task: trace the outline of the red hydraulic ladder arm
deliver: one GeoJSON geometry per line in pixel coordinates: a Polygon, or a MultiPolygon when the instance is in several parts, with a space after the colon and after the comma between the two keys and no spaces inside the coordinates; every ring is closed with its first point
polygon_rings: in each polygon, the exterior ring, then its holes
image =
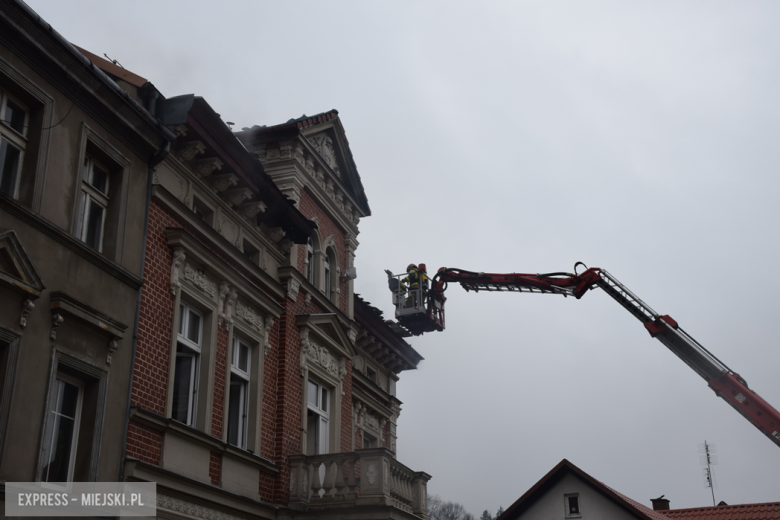
{"type": "Polygon", "coordinates": [[[514,273],[504,274],[474,272],[451,268],[440,268],[434,279],[434,291],[444,292],[447,283],[458,283],[468,291],[503,291],[559,294],[581,298],[588,290],[599,287],[643,323],[650,334],[661,342],[705,380],[712,389],[777,445],[780,446],[780,413],[756,393],[749,389],[745,381],[682,329],[675,320],[668,316],[658,314],[608,272],[599,268],[590,268],[581,273],[559,273],[537,274],[514,273]]]}

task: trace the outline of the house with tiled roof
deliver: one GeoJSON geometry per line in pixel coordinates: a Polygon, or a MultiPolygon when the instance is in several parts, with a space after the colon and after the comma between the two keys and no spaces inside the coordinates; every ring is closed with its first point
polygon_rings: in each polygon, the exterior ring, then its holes
{"type": "Polygon", "coordinates": [[[667,518],[679,520],[763,520],[780,519],[780,502],[773,502],[769,503],[729,505],[724,504],[713,507],[704,507],[662,511],[667,518]]]}
{"type": "Polygon", "coordinates": [[[730,505],[673,510],[669,510],[669,500],[662,497],[652,500],[653,510],[617,491],[591,476],[567,460],[564,459],[528,490],[501,515],[495,520],[519,520],[581,519],[618,520],[631,519],[654,520],[727,520],[780,519],[780,503],[730,505]]]}

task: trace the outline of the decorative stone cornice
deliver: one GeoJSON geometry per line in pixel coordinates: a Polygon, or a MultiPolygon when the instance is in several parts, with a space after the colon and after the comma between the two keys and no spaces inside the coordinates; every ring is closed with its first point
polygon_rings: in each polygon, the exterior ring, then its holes
{"type": "Polygon", "coordinates": [[[224,201],[232,206],[238,206],[242,203],[247,199],[252,197],[253,193],[249,188],[243,187],[244,188],[239,188],[228,190],[222,193],[222,198],[224,201]]]}
{"type": "Polygon", "coordinates": [[[216,157],[204,159],[195,161],[192,166],[193,173],[199,178],[203,178],[208,176],[216,170],[220,170],[224,164],[220,159],[216,157]]]}
{"type": "Polygon", "coordinates": [[[179,156],[182,160],[187,161],[191,160],[197,155],[204,153],[206,150],[206,146],[200,141],[194,140],[196,141],[191,141],[185,144],[179,152],[179,156]]]}
{"type": "Polygon", "coordinates": [[[267,208],[267,206],[264,202],[260,201],[256,201],[254,202],[242,203],[235,208],[238,213],[245,218],[250,220],[257,216],[260,213],[264,213],[267,208]]]}
{"type": "Polygon", "coordinates": [[[224,192],[226,190],[230,187],[236,185],[238,182],[238,178],[235,174],[231,173],[225,173],[227,174],[212,175],[208,180],[209,185],[218,193],[224,192]]]}
{"type": "Polygon", "coordinates": [[[169,511],[183,515],[188,515],[197,518],[208,520],[244,520],[244,519],[224,512],[198,504],[158,493],[157,496],[157,508],[169,511]]]}

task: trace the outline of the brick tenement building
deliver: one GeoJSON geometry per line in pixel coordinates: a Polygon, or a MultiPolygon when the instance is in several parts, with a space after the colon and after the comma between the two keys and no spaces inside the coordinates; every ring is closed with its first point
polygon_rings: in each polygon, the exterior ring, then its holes
{"type": "MultiPolygon", "coordinates": [[[[359,219],[370,215],[368,203],[336,110],[270,127],[257,127],[234,134],[204,99],[190,95],[166,99],[144,79],[136,75],[121,84],[133,98],[138,98],[175,134],[169,155],[155,169],[152,184],[137,342],[122,479],[157,482],[159,516],[209,518],[318,518],[335,514],[342,518],[426,518],[427,474],[410,470],[394,458],[400,402],[394,395],[399,372],[415,368],[422,358],[404,339],[408,334],[352,292],[359,219]]],[[[111,76],[128,73],[85,51],[88,57],[111,76]]]]}

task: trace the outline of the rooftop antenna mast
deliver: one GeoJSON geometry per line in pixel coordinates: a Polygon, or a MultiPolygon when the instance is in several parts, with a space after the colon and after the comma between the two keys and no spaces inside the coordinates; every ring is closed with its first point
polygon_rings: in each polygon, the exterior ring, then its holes
{"type": "Polygon", "coordinates": [[[715,444],[709,444],[705,441],[703,444],[699,444],[700,462],[703,467],[702,471],[704,478],[705,487],[709,487],[711,489],[713,502],[713,506],[716,506],[714,493],[715,481],[711,466],[713,465],[717,465],[717,455],[715,455],[716,449],[715,444]]]}

